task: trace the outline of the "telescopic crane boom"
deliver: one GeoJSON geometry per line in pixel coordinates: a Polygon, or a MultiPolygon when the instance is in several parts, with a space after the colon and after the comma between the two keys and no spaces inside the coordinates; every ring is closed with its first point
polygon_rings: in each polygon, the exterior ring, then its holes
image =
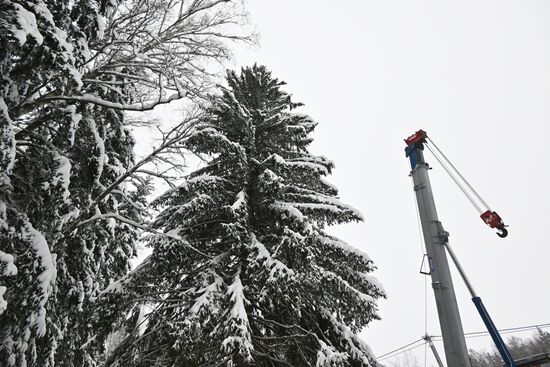
{"type": "Polygon", "coordinates": [[[429,167],[425,161],[423,152],[424,147],[428,148],[478,211],[483,221],[492,228],[497,228],[499,237],[506,237],[508,233],[505,225],[500,216],[492,210],[441,151],[428,137],[425,131],[419,130],[405,140],[407,146],[405,150],[406,156],[410,159],[411,171],[428,259],[434,292],[443,339],[446,358],[448,367],[471,367],[451,276],[446,255],[449,254],[471,295],[472,299],[496,346],[507,367],[517,367],[487,311],[481,299],[475,291],[459,261],[449,244],[448,240],[449,234],[444,229],[438,218],[428,173],[429,167]]]}
{"type": "Polygon", "coordinates": [[[448,159],[445,155],[429,137],[424,130],[419,130],[406,139],[407,149],[412,151],[417,147],[427,147],[455,182],[468,199],[480,213],[480,218],[491,228],[496,228],[498,236],[503,238],[508,235],[507,227],[500,216],[494,211],[490,207],[448,159]]]}

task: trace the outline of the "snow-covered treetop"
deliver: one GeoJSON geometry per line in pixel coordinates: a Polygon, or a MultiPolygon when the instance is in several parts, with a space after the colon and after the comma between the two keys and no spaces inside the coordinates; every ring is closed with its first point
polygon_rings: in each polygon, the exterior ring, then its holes
{"type": "MultiPolygon", "coordinates": [[[[219,95],[211,96],[211,107],[186,144],[193,152],[211,157],[203,167],[189,174],[183,184],[167,192],[156,201],[161,212],[154,222],[154,228],[167,234],[176,233],[185,241],[157,236],[149,241],[154,250],[150,261],[137,282],[126,285],[126,292],[137,299],[147,299],[152,310],[148,315],[148,327],[139,338],[130,337],[128,341],[146,363],[164,365],[238,366],[245,365],[274,365],[367,366],[376,364],[370,348],[355,335],[372,320],[378,318],[376,300],[386,294],[371,273],[375,268],[371,259],[363,252],[324,232],[325,225],[362,220],[361,213],[339,200],[336,188],[325,180],[335,165],[329,159],[311,154],[308,149],[316,124],[311,117],[294,111],[300,105],[281,89],[284,83],[274,78],[265,67],[254,65],[237,72],[228,72],[228,84],[219,95]]],[[[120,353],[119,361],[128,361],[129,354],[120,353]]]]}

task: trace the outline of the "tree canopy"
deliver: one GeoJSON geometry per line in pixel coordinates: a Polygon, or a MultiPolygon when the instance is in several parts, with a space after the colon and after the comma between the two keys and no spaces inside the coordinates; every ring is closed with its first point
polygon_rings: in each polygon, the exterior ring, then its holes
{"type": "Polygon", "coordinates": [[[178,99],[204,99],[214,76],[208,64],[222,61],[230,55],[225,40],[248,38],[233,32],[244,19],[239,3],[216,0],[177,1],[173,0],[123,1],[88,0],[66,1],[17,0],[0,3],[0,364],[4,366],[96,365],[111,326],[94,314],[94,302],[102,289],[128,273],[138,237],[142,231],[148,229],[146,203],[151,171],[144,170],[144,165],[165,158],[188,131],[188,120],[166,133],[163,144],[143,160],[136,162],[133,139],[125,111],[142,111],[178,99]]]}
{"type": "Polygon", "coordinates": [[[207,116],[186,143],[193,152],[209,157],[207,164],[188,175],[184,183],[163,194],[153,203],[161,210],[152,225],[164,235],[151,235],[148,241],[155,251],[132,275],[111,289],[113,295],[124,294],[138,316],[130,321],[128,336],[121,344],[112,362],[121,365],[253,366],[315,365],[322,366],[367,366],[376,363],[369,349],[356,334],[372,320],[378,318],[376,300],[384,295],[382,288],[371,274],[375,267],[367,255],[325,232],[325,225],[362,220],[361,213],[339,201],[336,188],[324,180],[335,165],[327,158],[311,154],[308,150],[316,124],[309,116],[294,111],[300,104],[292,102],[290,95],[281,89],[284,83],[273,77],[264,66],[244,67],[240,74],[228,72],[227,85],[212,101],[207,116]]]}

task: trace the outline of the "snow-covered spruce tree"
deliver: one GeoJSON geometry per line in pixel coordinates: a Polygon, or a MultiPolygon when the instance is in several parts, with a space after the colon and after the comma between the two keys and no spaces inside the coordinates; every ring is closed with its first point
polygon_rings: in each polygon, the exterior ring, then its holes
{"type": "Polygon", "coordinates": [[[228,27],[242,19],[238,4],[222,0],[155,0],[145,1],[123,0],[83,0],[67,1],[16,0],[0,2],[0,366],[40,365],[74,366],[95,365],[111,326],[95,313],[93,300],[107,284],[127,273],[138,232],[136,227],[143,227],[143,202],[147,191],[145,175],[136,170],[163,153],[157,150],[144,161],[134,163],[132,138],[124,120],[123,110],[142,111],[187,96],[201,97],[210,81],[209,69],[198,67],[205,60],[221,61],[229,55],[223,40],[244,38],[227,32],[228,27]]]}
{"type": "Polygon", "coordinates": [[[103,288],[129,271],[129,259],[135,255],[135,244],[138,234],[136,228],[106,215],[117,215],[141,223],[145,192],[130,190],[121,185],[96,206],[97,218],[80,222],[77,228],[67,230],[68,225],[90,202],[132,164],[134,142],[122,123],[121,114],[101,108],[81,109],[77,130],[71,134],[69,119],[75,118],[69,114],[56,115],[57,109],[51,109],[47,125],[34,128],[36,133],[19,142],[20,150],[13,167],[10,179],[13,186],[9,200],[18,207],[7,207],[7,224],[16,230],[19,224],[12,219],[21,217],[21,223],[33,233],[36,238],[11,236],[6,243],[9,253],[14,255],[18,274],[6,279],[8,307],[0,319],[3,325],[0,335],[9,341],[19,336],[13,344],[4,344],[3,356],[15,365],[27,363],[31,365],[83,366],[95,365],[93,349],[99,348],[104,337],[92,329],[90,303],[103,288]],[[35,307],[40,307],[37,314],[45,319],[40,328],[33,328],[35,307]],[[28,303],[38,294],[39,304],[28,303]],[[54,262],[45,263],[48,253],[54,262]],[[45,289],[50,291],[44,298],[45,289]]]}
{"type": "MultiPolygon", "coordinates": [[[[0,105],[3,136],[10,136],[0,150],[11,158],[3,180],[0,221],[0,249],[11,262],[11,271],[0,273],[5,302],[0,314],[0,364],[4,366],[21,366],[83,365],[69,353],[56,357],[57,349],[81,340],[83,326],[77,321],[84,312],[83,307],[99,288],[128,270],[114,267],[107,280],[100,278],[97,267],[104,268],[115,255],[104,252],[114,236],[93,242],[86,233],[100,233],[107,221],[98,221],[79,231],[65,232],[66,224],[75,219],[102,185],[109,183],[109,170],[112,175],[131,163],[133,140],[117,136],[116,129],[121,130],[121,121],[112,120],[106,108],[95,112],[88,108],[61,101],[32,104],[34,100],[55,90],[65,93],[76,93],[82,85],[80,74],[76,65],[84,60],[86,43],[95,36],[95,22],[86,23],[87,27],[78,28],[80,20],[98,17],[99,4],[89,1],[90,8],[77,1],[71,6],[63,1],[46,5],[43,1],[15,1],[2,8],[0,105]],[[96,129],[100,115],[114,129],[109,131],[96,129]],[[118,139],[124,147],[116,152],[105,144],[118,139]],[[97,168],[104,166],[106,156],[112,159],[102,175],[97,168]],[[85,241],[87,246],[77,245],[85,241]]],[[[130,248],[120,266],[124,267],[133,253],[133,243],[129,241],[122,249],[130,248]]],[[[86,354],[81,342],[75,350],[82,354],[86,354]]],[[[103,205],[114,209],[113,203],[103,205]]]]}
{"type": "Polygon", "coordinates": [[[136,324],[110,361],[114,364],[132,366],[366,366],[376,364],[368,346],[355,335],[373,319],[378,319],[376,299],[385,296],[382,288],[370,274],[375,267],[367,255],[323,231],[325,225],[362,220],[361,214],[338,200],[337,190],[323,179],[333,169],[333,163],[325,158],[308,153],[307,147],[316,124],[310,117],[291,111],[298,106],[281,88],[284,83],[277,80],[262,65],[242,69],[241,75],[229,71],[227,79],[229,87],[213,99],[208,118],[187,143],[197,153],[213,157],[207,165],[189,175],[184,184],[162,195],[155,203],[162,209],[153,224],[163,234],[150,237],[154,252],[130,278],[112,289],[133,298],[142,314],[128,320],[136,324]]]}

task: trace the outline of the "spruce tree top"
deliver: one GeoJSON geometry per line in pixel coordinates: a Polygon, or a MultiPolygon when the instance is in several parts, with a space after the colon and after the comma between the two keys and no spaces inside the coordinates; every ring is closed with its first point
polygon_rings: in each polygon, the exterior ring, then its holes
{"type": "Polygon", "coordinates": [[[211,158],[206,166],[190,174],[184,184],[168,192],[155,202],[162,209],[154,225],[169,236],[157,236],[150,239],[155,251],[137,278],[142,290],[146,281],[159,294],[154,311],[148,314],[148,329],[133,342],[142,357],[160,365],[226,366],[367,366],[376,364],[369,348],[355,334],[377,317],[376,299],[385,295],[383,289],[369,273],[375,268],[372,261],[362,252],[323,231],[324,225],[363,220],[358,211],[340,202],[335,188],[323,179],[333,169],[333,163],[324,157],[312,155],[307,149],[316,123],[307,115],[292,112],[298,106],[281,88],[284,83],[272,77],[264,66],[244,67],[240,74],[228,72],[228,85],[219,96],[214,97],[208,114],[187,145],[198,154],[207,154],[211,158]],[[161,275],[162,280],[147,278],[150,274],[161,275]],[[159,355],[158,345],[165,346],[159,355]]]}

